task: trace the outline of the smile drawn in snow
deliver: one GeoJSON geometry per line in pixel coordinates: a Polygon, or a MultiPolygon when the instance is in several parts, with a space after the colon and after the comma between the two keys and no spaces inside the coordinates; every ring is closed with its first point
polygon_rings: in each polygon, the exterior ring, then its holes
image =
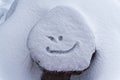
{"type": "MultiPolygon", "coordinates": [[[[78,42],[76,42],[70,49],[64,50],[53,50],[49,48],[51,47],[47,46],[46,48],[47,52],[52,53],[59,53],[60,54],[67,53],[75,49],[78,44],[78,42]]],[[[50,40],[56,42],[55,38],[51,36],[47,36],[50,40]]],[[[58,39],[60,41],[64,40],[63,39],[63,36],[59,36],[58,39]]]]}

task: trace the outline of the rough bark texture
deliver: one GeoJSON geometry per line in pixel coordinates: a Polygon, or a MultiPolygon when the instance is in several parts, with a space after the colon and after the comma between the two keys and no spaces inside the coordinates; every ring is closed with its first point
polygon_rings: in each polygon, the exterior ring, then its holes
{"type": "Polygon", "coordinates": [[[72,75],[77,74],[75,75],[82,73],[80,72],[73,71],[69,72],[54,72],[48,71],[44,71],[42,77],[42,79],[40,80],[70,80],[71,75],[74,74],[72,75]]]}

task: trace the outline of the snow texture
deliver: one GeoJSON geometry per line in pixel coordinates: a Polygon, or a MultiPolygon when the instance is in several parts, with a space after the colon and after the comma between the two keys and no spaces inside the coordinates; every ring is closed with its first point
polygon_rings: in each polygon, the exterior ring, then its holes
{"type": "Polygon", "coordinates": [[[8,1],[5,0],[0,2],[4,3],[4,5],[2,6],[0,6],[0,24],[4,23],[12,14],[14,11],[16,7],[18,0],[12,1],[10,0],[8,1]]]}
{"type": "Polygon", "coordinates": [[[12,15],[16,8],[17,4],[19,0],[14,0],[13,3],[12,3],[10,8],[7,13],[6,18],[7,19],[12,15]]]}
{"type": "Polygon", "coordinates": [[[7,10],[3,8],[0,8],[0,24],[4,22],[5,20],[7,10]]]}
{"type": "Polygon", "coordinates": [[[94,36],[89,28],[89,27],[83,18],[82,18],[83,16],[75,10],[71,8],[62,6],[58,6],[49,11],[45,17],[40,21],[38,23],[32,30],[30,33],[28,40],[28,45],[31,55],[35,62],[36,62],[40,61],[39,65],[44,68],[51,71],[82,71],[87,68],[88,68],[90,63],[91,59],[92,56],[95,51],[95,43],[94,36]]]}
{"type": "Polygon", "coordinates": [[[1,35],[0,42],[1,46],[0,47],[0,78],[3,80],[40,80],[40,76],[41,72],[37,66],[33,66],[32,62],[29,56],[29,52],[26,45],[28,34],[31,29],[36,23],[37,21],[41,19],[41,17],[45,15],[48,10],[44,8],[38,8],[38,7],[36,4],[32,4],[30,3],[34,3],[30,1],[27,2],[23,0],[20,0],[19,3],[16,8],[12,15],[2,24],[1,23],[0,30],[0,37],[1,35]],[[26,5],[30,5],[31,4],[31,7],[26,5]]]}
{"type": "Polygon", "coordinates": [[[12,16],[5,21],[6,22],[1,25],[0,26],[0,79],[3,80],[40,80],[40,76],[41,72],[37,66],[32,66],[32,62],[29,56],[29,51],[26,46],[27,38],[30,31],[33,26],[45,15],[47,11],[56,6],[63,5],[68,6],[68,5],[74,8],[83,13],[92,31],[95,36],[96,49],[97,51],[95,58],[89,69],[82,74],[78,76],[74,76],[70,79],[73,80],[120,80],[120,62],[119,64],[120,58],[120,8],[120,4],[119,0],[51,0],[27,0],[29,1],[24,0],[20,0],[12,16]]]}

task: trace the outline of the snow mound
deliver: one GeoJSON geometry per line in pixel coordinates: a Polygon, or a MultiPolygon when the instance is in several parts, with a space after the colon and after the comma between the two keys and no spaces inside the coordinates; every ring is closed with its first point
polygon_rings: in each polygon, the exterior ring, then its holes
{"type": "Polygon", "coordinates": [[[56,7],[50,10],[47,14],[42,20],[38,22],[38,24],[33,27],[29,35],[28,40],[28,47],[31,53],[31,57],[35,60],[33,61],[39,62],[39,65],[44,68],[51,71],[81,71],[89,67],[89,66],[91,59],[92,56],[95,50],[95,45],[94,36],[87,23],[84,19],[82,14],[81,14],[74,9],[73,9],[69,7],[58,6],[60,7],[56,7]]]}

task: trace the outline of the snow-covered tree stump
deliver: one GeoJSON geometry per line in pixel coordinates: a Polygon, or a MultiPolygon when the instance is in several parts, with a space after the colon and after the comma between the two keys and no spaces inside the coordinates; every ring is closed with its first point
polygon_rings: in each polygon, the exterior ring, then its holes
{"type": "Polygon", "coordinates": [[[27,44],[31,54],[32,59],[36,62],[39,66],[40,67],[44,69],[43,72],[42,80],[69,80],[71,75],[72,74],[76,71],[80,72],[83,71],[89,67],[91,59],[92,56],[95,51],[95,45],[94,36],[91,31],[89,26],[85,20],[84,19],[82,14],[73,9],[69,7],[58,6],[60,7],[56,7],[50,10],[45,17],[34,26],[30,32],[28,39],[28,44],[27,44]],[[67,74],[67,75],[64,74],[68,73],[67,74]],[[46,78],[49,77],[51,78],[46,78]]]}

